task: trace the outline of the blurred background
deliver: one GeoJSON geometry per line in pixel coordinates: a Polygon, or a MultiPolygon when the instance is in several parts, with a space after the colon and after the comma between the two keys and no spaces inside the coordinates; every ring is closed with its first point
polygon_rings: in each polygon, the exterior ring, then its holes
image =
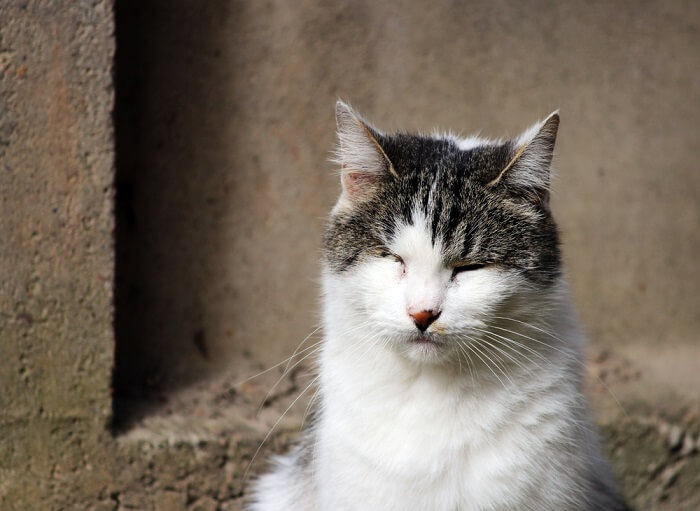
{"type": "MultiPolygon", "coordinates": [[[[428,131],[437,128],[490,137],[513,136],[559,107],[562,119],[556,148],[553,208],[562,232],[564,257],[574,299],[589,339],[589,395],[622,488],[638,509],[693,510],[700,508],[700,265],[700,136],[700,3],[693,1],[452,1],[194,0],[108,1],[9,0],[0,4],[0,353],[0,509],[32,509],[41,504],[52,509],[241,509],[244,474],[263,438],[303,388],[292,372],[274,393],[269,392],[284,366],[241,386],[242,380],[285,359],[318,324],[318,273],[323,222],[339,191],[338,177],[328,160],[335,142],[334,102],[346,99],[379,128],[428,131]]],[[[299,428],[306,398],[278,426],[261,452],[284,449],[299,428]]]]}
{"type": "Polygon", "coordinates": [[[211,2],[124,3],[117,5],[117,362],[150,378],[176,380],[246,360],[242,353],[269,364],[284,359],[318,322],[319,247],[324,220],[340,189],[329,156],[335,142],[334,101],[346,99],[380,128],[429,131],[435,127],[493,137],[514,135],[558,107],[563,118],[556,150],[553,207],[561,227],[566,265],[575,299],[592,342],[622,350],[671,381],[695,377],[700,316],[700,174],[697,163],[700,92],[698,13],[697,2],[318,2],[211,2]]]}

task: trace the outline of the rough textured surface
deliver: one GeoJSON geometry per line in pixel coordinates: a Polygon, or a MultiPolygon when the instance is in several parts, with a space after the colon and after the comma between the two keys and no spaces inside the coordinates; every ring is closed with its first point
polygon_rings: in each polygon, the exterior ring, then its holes
{"type": "MultiPolygon", "coordinates": [[[[700,173],[696,172],[697,128],[700,123],[699,4],[695,2],[557,2],[533,1],[419,2],[227,1],[117,2],[119,47],[127,62],[117,72],[119,107],[116,113],[118,156],[116,327],[119,388],[151,395],[146,404],[122,394],[133,428],[116,440],[105,429],[110,406],[112,263],[112,210],[111,75],[114,46],[111,1],[8,0],[0,3],[0,429],[0,509],[240,509],[241,477],[254,451],[298,389],[290,382],[256,420],[251,413],[270,381],[247,390],[236,385],[236,375],[285,358],[316,322],[316,274],[322,222],[338,191],[337,178],[326,161],[333,143],[333,103],[338,96],[349,100],[381,127],[430,130],[435,126],[496,136],[514,133],[559,106],[562,113],[554,199],[574,294],[594,343],[591,391],[623,489],[642,510],[700,510],[697,397],[700,275],[696,259],[700,249],[700,173]],[[205,380],[175,395],[160,395],[161,386],[208,375],[227,365],[240,366],[236,372],[205,380]]],[[[266,443],[280,449],[292,434],[305,406],[301,400],[266,443]]]]}
{"type": "Polygon", "coordinates": [[[112,313],[112,202],[113,156],[111,114],[113,99],[111,77],[113,46],[110,2],[8,2],[0,3],[0,235],[0,429],[0,509],[31,508],[49,495],[63,491],[60,481],[86,460],[110,418],[109,382],[113,354],[112,313]]]}

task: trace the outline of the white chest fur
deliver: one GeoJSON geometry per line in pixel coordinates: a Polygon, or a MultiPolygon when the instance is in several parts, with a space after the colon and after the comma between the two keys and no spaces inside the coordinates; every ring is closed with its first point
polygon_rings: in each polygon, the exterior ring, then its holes
{"type": "Polygon", "coordinates": [[[320,509],[412,510],[562,509],[557,487],[565,481],[557,467],[571,463],[571,448],[564,447],[571,442],[572,417],[571,404],[576,397],[576,390],[558,380],[558,370],[532,379],[533,374],[511,374],[511,381],[482,378],[474,381],[469,373],[446,375],[435,369],[410,365],[389,350],[372,349],[372,361],[363,356],[360,350],[344,349],[340,343],[329,339],[322,363],[323,419],[319,425],[316,459],[320,509]]]}

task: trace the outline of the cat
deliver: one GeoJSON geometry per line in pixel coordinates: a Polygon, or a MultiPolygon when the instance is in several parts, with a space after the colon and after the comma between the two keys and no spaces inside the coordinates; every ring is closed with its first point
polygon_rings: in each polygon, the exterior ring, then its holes
{"type": "Polygon", "coordinates": [[[256,480],[248,509],[252,511],[383,511],[628,510],[602,457],[582,392],[584,338],[574,314],[562,270],[558,232],[549,207],[550,169],[560,117],[556,111],[511,141],[462,138],[449,134],[417,135],[404,133],[386,134],[369,124],[347,104],[336,104],[338,147],[342,192],[330,215],[324,238],[322,285],[324,339],[319,361],[319,402],[313,422],[291,453],[277,458],[273,470],[256,480]]]}

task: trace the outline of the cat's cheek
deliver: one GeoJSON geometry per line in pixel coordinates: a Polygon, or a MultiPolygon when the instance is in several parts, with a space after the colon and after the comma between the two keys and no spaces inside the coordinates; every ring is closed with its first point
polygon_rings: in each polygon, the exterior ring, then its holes
{"type": "Polygon", "coordinates": [[[513,284],[508,277],[495,270],[480,270],[458,275],[448,290],[445,305],[446,311],[450,311],[450,317],[456,318],[453,326],[457,328],[470,326],[473,322],[484,319],[494,307],[512,293],[513,284]]]}
{"type": "Polygon", "coordinates": [[[405,272],[402,264],[397,261],[380,260],[360,269],[363,285],[356,291],[363,294],[366,310],[374,312],[383,317],[393,317],[396,313],[397,305],[402,292],[402,288],[405,283],[403,279],[405,272]]]}

